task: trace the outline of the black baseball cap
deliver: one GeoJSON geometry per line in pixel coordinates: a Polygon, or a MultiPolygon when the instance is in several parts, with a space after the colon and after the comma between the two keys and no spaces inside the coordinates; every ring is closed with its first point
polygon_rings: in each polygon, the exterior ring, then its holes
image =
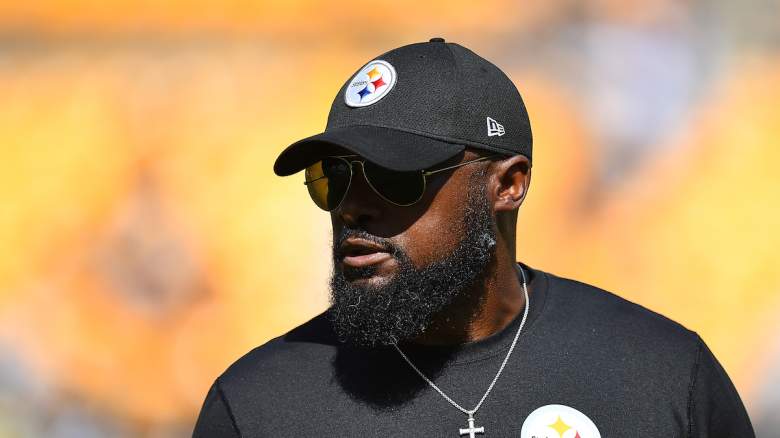
{"type": "Polygon", "coordinates": [[[468,147],[509,155],[521,154],[532,160],[532,137],[530,123],[524,103],[516,87],[499,68],[461,45],[446,42],[441,38],[433,38],[428,42],[411,44],[386,52],[364,65],[341,87],[332,104],[325,131],[298,141],[286,148],[278,157],[274,165],[274,172],[280,176],[291,175],[334,153],[340,146],[380,166],[397,171],[408,171],[425,169],[453,157],[468,147]]]}

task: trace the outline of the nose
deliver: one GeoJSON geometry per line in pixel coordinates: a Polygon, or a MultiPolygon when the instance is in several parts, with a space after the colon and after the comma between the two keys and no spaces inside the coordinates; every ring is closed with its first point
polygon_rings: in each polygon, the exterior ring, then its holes
{"type": "Polygon", "coordinates": [[[380,204],[382,200],[369,186],[364,174],[363,167],[359,162],[353,162],[353,176],[349,188],[336,212],[339,218],[346,224],[353,227],[359,227],[364,229],[379,218],[381,211],[380,204]]]}

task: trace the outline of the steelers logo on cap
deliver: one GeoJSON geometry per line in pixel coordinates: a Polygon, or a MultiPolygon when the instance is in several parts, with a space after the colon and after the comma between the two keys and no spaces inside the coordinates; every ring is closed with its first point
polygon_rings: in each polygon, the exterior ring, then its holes
{"type": "Polygon", "coordinates": [[[369,63],[359,71],[346,87],[344,99],[347,105],[353,107],[360,107],[370,105],[377,102],[391,90],[397,79],[397,75],[395,70],[392,65],[385,61],[381,60],[374,60],[369,63]]]}

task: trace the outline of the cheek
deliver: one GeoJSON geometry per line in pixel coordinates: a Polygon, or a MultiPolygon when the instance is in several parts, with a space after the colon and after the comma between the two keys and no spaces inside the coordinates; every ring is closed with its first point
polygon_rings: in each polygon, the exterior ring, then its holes
{"type": "Polygon", "coordinates": [[[399,237],[399,242],[406,250],[413,264],[419,268],[441,259],[451,254],[464,236],[463,224],[464,204],[457,202],[457,194],[442,188],[434,197],[426,211],[399,237]]]}

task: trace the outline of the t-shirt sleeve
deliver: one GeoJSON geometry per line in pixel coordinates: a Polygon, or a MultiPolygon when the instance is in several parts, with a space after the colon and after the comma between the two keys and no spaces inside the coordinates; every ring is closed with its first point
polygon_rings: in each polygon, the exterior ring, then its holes
{"type": "Polygon", "coordinates": [[[752,426],[744,406],[732,382],[723,368],[703,341],[699,337],[699,350],[691,384],[689,407],[689,432],[688,437],[693,438],[756,438],[752,426]]]}
{"type": "Polygon", "coordinates": [[[229,406],[219,385],[219,379],[216,379],[207,394],[196,423],[193,433],[193,438],[240,438],[240,434],[238,430],[229,406]]]}

